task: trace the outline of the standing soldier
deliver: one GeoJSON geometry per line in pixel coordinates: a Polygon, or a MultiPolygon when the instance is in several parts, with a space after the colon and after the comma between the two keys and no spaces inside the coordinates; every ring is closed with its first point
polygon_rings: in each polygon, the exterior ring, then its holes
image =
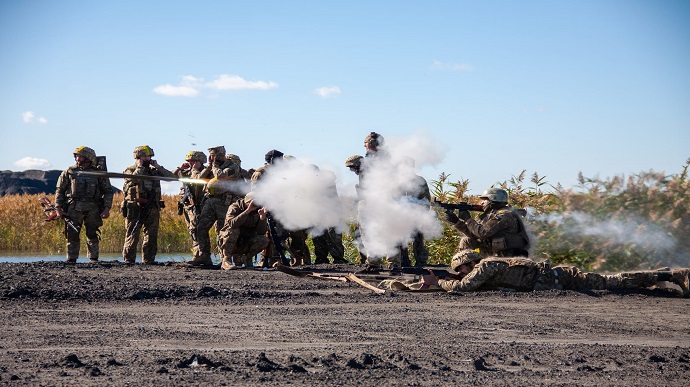
{"type": "MultiPolygon", "coordinates": [[[[161,199],[161,189],[160,180],[134,178],[136,179],[125,179],[123,190],[125,196],[122,207],[125,218],[126,235],[123,250],[124,263],[133,264],[136,258],[136,249],[139,241],[140,231],[143,230],[142,259],[143,264],[155,264],[155,257],[157,253],[157,241],[159,226],[160,210],[164,205],[161,199]]],[[[153,159],[154,153],[153,149],[146,144],[135,148],[133,154],[136,161],[134,165],[128,167],[123,173],[131,175],[175,177],[173,173],[161,166],[153,159]]]]}
{"type": "MultiPolygon", "coordinates": [[[[198,220],[196,237],[198,245],[198,252],[192,260],[186,263],[193,267],[210,267],[214,265],[210,255],[212,250],[209,232],[215,223],[216,236],[220,235],[220,231],[224,224],[227,211],[230,205],[243,197],[245,192],[241,192],[241,179],[239,166],[234,162],[226,157],[226,150],[223,146],[208,148],[209,154],[209,164],[202,173],[204,177],[208,176],[212,178],[205,187],[205,193],[200,215],[198,220]]],[[[221,257],[223,253],[219,246],[221,257]]]]}
{"type": "MultiPolygon", "coordinates": [[[[196,238],[196,231],[204,193],[203,190],[203,185],[183,183],[180,194],[180,200],[178,204],[178,214],[183,215],[190,235],[192,240],[192,251],[194,256],[198,256],[198,244],[196,238]]],[[[205,177],[201,175],[205,168],[204,164],[207,162],[207,156],[201,151],[190,151],[185,158],[185,162],[173,171],[176,176],[181,178],[200,179],[205,177]]]]}
{"type": "MultiPolygon", "coordinates": [[[[307,230],[286,230],[282,224],[273,218],[273,221],[278,241],[273,240],[273,243],[269,243],[264,251],[258,265],[263,267],[267,267],[281,261],[280,252],[276,250],[275,242],[281,242],[290,238],[289,251],[292,259],[291,264],[295,266],[302,265],[309,265],[311,262],[311,257],[306,243],[307,235],[307,230]]],[[[273,149],[265,154],[265,165],[257,169],[251,176],[252,187],[256,186],[265,175],[270,172],[271,168],[284,160],[284,155],[281,151],[273,149]]]]}
{"type": "Polygon", "coordinates": [[[109,179],[105,177],[74,175],[79,171],[97,171],[97,157],[93,149],[81,145],[73,153],[76,164],[63,171],[58,180],[56,190],[56,210],[58,217],[71,219],[78,230],[73,229],[65,224],[66,247],[67,253],[66,262],[75,263],[79,255],[80,247],[80,231],[83,224],[86,230],[87,256],[91,262],[97,262],[99,257],[99,228],[103,223],[103,219],[108,218],[113,199],[113,194],[109,179]]]}
{"type": "MultiPolygon", "coordinates": [[[[406,172],[406,175],[413,175],[412,188],[409,192],[403,192],[406,196],[417,200],[430,202],[431,198],[430,192],[427,181],[422,176],[414,174],[415,163],[414,159],[407,157],[403,159],[403,167],[412,169],[406,172]]],[[[413,254],[415,259],[415,266],[420,267],[426,265],[428,260],[429,254],[428,250],[424,242],[424,236],[420,231],[416,231],[413,236],[412,245],[413,254]]],[[[409,250],[407,246],[403,246],[401,250],[401,266],[411,266],[409,254],[409,250]]]]}

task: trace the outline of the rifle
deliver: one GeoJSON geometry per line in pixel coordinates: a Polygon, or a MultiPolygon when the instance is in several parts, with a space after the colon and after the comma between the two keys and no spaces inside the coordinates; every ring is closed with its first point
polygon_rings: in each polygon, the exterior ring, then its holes
{"type": "Polygon", "coordinates": [[[470,204],[466,202],[454,203],[444,203],[436,199],[434,201],[430,201],[429,204],[433,207],[438,207],[442,208],[446,211],[452,211],[456,210],[465,211],[484,211],[484,209],[481,205],[477,204],[470,204]]]}
{"type": "Polygon", "coordinates": [[[428,275],[433,273],[438,278],[444,279],[450,276],[455,276],[458,274],[452,273],[445,269],[433,269],[421,267],[403,267],[399,270],[404,274],[412,274],[418,276],[428,275]]]}
{"type": "MultiPolygon", "coordinates": [[[[44,220],[47,222],[57,219],[58,215],[56,207],[47,197],[42,197],[38,199],[42,205],[44,209],[43,210],[47,217],[48,218],[44,220]]],[[[80,228],[68,217],[62,217],[66,225],[73,230],[78,233],[80,232],[80,228]]]]}
{"type": "MultiPolygon", "coordinates": [[[[282,243],[276,229],[276,222],[268,210],[266,213],[268,226],[270,235],[276,249],[279,254],[281,259],[281,263],[286,266],[290,266],[290,261],[285,255],[282,243]]],[[[268,257],[265,258],[268,259],[268,257]]]]}

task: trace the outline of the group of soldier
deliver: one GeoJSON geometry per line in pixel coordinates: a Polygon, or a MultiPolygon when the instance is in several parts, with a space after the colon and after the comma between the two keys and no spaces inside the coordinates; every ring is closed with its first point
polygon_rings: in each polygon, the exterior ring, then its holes
{"type": "MultiPolygon", "coordinates": [[[[284,161],[286,156],[276,149],[265,154],[265,164],[256,170],[243,170],[239,156],[227,153],[223,146],[208,148],[208,158],[203,151],[190,151],[180,166],[171,171],[158,164],[149,145],[134,148],[135,163],[124,171],[125,179],[121,211],[125,219],[126,234],[122,254],[125,264],[135,263],[137,245],[142,234],[142,264],[155,264],[160,211],[163,206],[160,181],[166,178],[183,178],[178,212],[185,219],[192,242],[193,258],[185,263],[189,267],[214,268],[210,230],[215,226],[222,270],[254,267],[254,256],[261,256],[256,265],[268,267],[278,262],[295,265],[311,265],[311,256],[306,242],[310,229],[289,230],[272,217],[268,209],[255,201],[253,188],[267,176],[275,165],[284,161]],[[287,263],[283,247],[290,253],[287,263]]],[[[637,289],[649,287],[660,281],[669,281],[679,285],[685,297],[690,296],[689,269],[645,271],[607,275],[584,273],[573,267],[563,266],[550,267],[549,262],[537,263],[528,258],[531,242],[520,212],[509,205],[507,191],[491,187],[480,196],[482,212],[476,219],[467,211],[446,210],[441,217],[463,236],[450,266],[456,275],[443,278],[428,274],[413,282],[388,281],[380,285],[393,289],[403,287],[410,289],[438,288],[454,292],[496,289],[528,290],[551,289],[637,289]]],[[[113,201],[113,192],[107,175],[94,173],[105,169],[93,149],[81,145],[74,152],[75,164],[61,173],[57,184],[55,206],[58,217],[70,219],[75,228],[65,226],[67,262],[76,262],[80,248],[79,233],[85,227],[87,256],[92,261],[98,261],[99,228],[109,216],[113,201]]],[[[411,264],[407,243],[401,243],[392,255],[371,254],[366,245],[366,196],[361,194],[358,202],[359,222],[355,237],[364,269],[359,273],[379,273],[385,259],[392,274],[411,264]]],[[[367,175],[374,173],[378,165],[390,158],[380,133],[372,132],[364,139],[365,156],[353,155],[344,164],[359,177],[358,194],[367,189],[367,175]]],[[[333,257],[333,263],[346,263],[342,235],[332,227],[312,237],[317,264],[328,263],[328,253],[333,257]]],[[[420,231],[411,237],[416,266],[426,265],[429,254],[420,231]]],[[[402,194],[420,200],[430,200],[428,185],[422,177],[415,175],[413,188],[402,194]]]]}

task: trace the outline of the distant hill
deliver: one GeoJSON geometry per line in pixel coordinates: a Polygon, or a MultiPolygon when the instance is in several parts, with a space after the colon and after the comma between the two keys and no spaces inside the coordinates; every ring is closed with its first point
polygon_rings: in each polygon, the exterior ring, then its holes
{"type": "MultiPolygon", "coordinates": [[[[10,195],[31,194],[51,194],[55,193],[57,181],[62,171],[58,170],[40,171],[42,170],[29,170],[17,172],[6,170],[0,172],[0,196],[10,195]]],[[[120,192],[114,186],[114,192],[120,192]]]]}

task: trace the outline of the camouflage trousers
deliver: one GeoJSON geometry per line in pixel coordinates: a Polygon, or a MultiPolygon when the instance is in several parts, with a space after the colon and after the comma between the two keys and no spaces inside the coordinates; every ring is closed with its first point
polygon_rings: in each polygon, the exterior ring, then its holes
{"type": "MultiPolygon", "coordinates": [[[[412,249],[415,260],[415,266],[420,267],[426,265],[428,261],[429,253],[427,247],[425,246],[423,234],[418,232],[414,236],[412,244],[412,249]]],[[[409,253],[409,247],[405,246],[401,249],[401,258],[400,260],[401,266],[406,267],[412,266],[409,253]]]]}
{"type": "MultiPolygon", "coordinates": [[[[281,244],[281,249],[286,250],[290,256],[290,264],[294,266],[307,265],[311,264],[311,255],[307,245],[306,240],[308,235],[306,230],[300,230],[292,231],[286,230],[280,222],[276,221],[276,232],[281,244]]],[[[269,234],[269,243],[263,251],[260,259],[258,265],[266,267],[271,266],[275,263],[281,261],[281,256],[269,234]]]]}
{"type": "MultiPolygon", "coordinates": [[[[210,261],[212,248],[209,232],[211,228],[215,225],[216,235],[220,235],[220,231],[224,225],[227,211],[233,200],[229,197],[208,197],[204,200],[202,209],[198,218],[196,238],[198,246],[198,250],[194,258],[203,261],[210,261]]],[[[223,258],[222,251],[218,245],[221,256],[223,258]]]]}
{"type": "Polygon", "coordinates": [[[142,208],[134,203],[128,203],[128,211],[125,223],[126,235],[122,253],[124,261],[128,263],[134,263],[136,258],[136,251],[140,237],[140,233],[143,233],[142,246],[142,262],[147,263],[154,263],[157,252],[157,242],[159,227],[160,213],[160,209],[152,206],[145,215],[143,219],[139,219],[142,208]]]}
{"type": "Polygon", "coordinates": [[[188,232],[192,240],[192,252],[194,257],[199,256],[199,249],[197,239],[198,214],[197,209],[195,206],[189,204],[184,205],[182,216],[183,215],[187,226],[188,232]]]}
{"type": "Polygon", "coordinates": [[[76,262],[80,252],[80,233],[81,229],[85,229],[87,252],[87,257],[92,261],[97,261],[99,257],[99,229],[103,224],[98,203],[94,202],[81,202],[68,205],[67,214],[79,231],[75,231],[65,223],[66,249],[66,259],[70,262],[76,262]]]}
{"type": "Polygon", "coordinates": [[[329,263],[328,258],[328,254],[330,253],[333,259],[333,264],[344,263],[348,263],[344,258],[344,246],[342,240],[342,234],[337,232],[334,228],[329,228],[320,235],[311,237],[314,246],[315,262],[317,264],[325,264],[329,263]]]}
{"type": "Polygon", "coordinates": [[[240,266],[244,264],[247,267],[253,267],[253,257],[265,249],[269,242],[269,238],[265,234],[257,235],[243,235],[240,229],[224,229],[221,233],[219,237],[222,254],[226,260],[232,259],[235,265],[240,266]]]}
{"type": "Polygon", "coordinates": [[[540,271],[534,290],[554,289],[565,290],[612,290],[635,289],[644,289],[654,286],[659,280],[659,275],[665,272],[655,271],[644,271],[626,272],[614,274],[603,274],[584,272],[575,267],[569,266],[557,266],[550,269],[548,263],[539,263],[540,271]]]}

